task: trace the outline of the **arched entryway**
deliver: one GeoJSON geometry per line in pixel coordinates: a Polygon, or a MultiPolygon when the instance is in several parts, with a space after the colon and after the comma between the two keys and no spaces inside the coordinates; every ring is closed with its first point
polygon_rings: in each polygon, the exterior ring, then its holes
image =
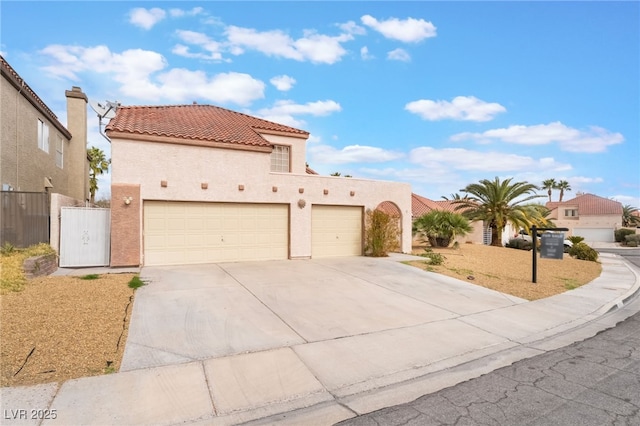
{"type": "Polygon", "coordinates": [[[398,232],[395,251],[400,253],[402,250],[402,235],[403,231],[402,226],[402,214],[400,209],[394,202],[390,201],[384,201],[379,203],[375,210],[377,210],[385,213],[394,219],[397,226],[398,232]]]}

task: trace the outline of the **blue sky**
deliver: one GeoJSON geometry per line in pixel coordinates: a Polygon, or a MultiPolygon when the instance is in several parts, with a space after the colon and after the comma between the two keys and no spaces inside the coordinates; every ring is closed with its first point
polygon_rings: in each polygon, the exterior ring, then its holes
{"type": "MultiPolygon", "coordinates": [[[[301,128],[312,133],[307,148],[307,163],[322,175],[338,172],[356,177],[408,182],[418,194],[437,200],[481,179],[506,178],[539,184],[546,179],[567,180],[572,188],[565,200],[585,191],[640,207],[640,2],[632,2],[210,2],[164,1],[66,2],[1,1],[1,53],[65,124],[66,120],[64,91],[79,85],[92,101],[119,101],[124,105],[212,104],[301,128]]],[[[98,121],[91,111],[89,122],[89,145],[101,147],[109,156],[109,143],[98,134],[98,121]]],[[[100,182],[99,198],[109,196],[109,175],[100,182]]]]}

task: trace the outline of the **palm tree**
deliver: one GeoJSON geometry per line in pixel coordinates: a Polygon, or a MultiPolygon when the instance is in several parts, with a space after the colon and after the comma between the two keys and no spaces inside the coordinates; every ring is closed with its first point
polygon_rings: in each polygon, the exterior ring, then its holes
{"type": "Polygon", "coordinates": [[[549,202],[553,201],[552,200],[552,191],[553,189],[557,189],[557,184],[555,180],[556,179],[551,178],[551,179],[544,180],[542,183],[542,189],[543,189],[547,190],[548,198],[549,196],[549,202]]]}
{"type": "Polygon", "coordinates": [[[529,218],[529,226],[527,227],[527,231],[530,231],[531,226],[535,225],[536,227],[541,228],[553,228],[557,227],[555,223],[547,217],[552,213],[546,206],[539,204],[533,203],[522,206],[528,209],[527,215],[529,218]]]}
{"type": "Polygon", "coordinates": [[[457,236],[463,236],[472,231],[473,229],[470,225],[468,219],[460,214],[447,211],[433,210],[415,220],[413,224],[413,231],[414,235],[420,235],[423,239],[427,239],[432,247],[448,247],[451,241],[457,236]]]}
{"type": "Polygon", "coordinates": [[[560,180],[557,184],[556,189],[559,189],[560,192],[559,197],[559,202],[562,202],[565,191],[571,191],[571,187],[569,183],[565,180],[560,180]]]}
{"type": "Polygon", "coordinates": [[[624,205],[623,207],[622,222],[622,226],[625,227],[640,226],[640,218],[637,214],[640,210],[637,208],[630,205],[624,205]]]}
{"type": "Polygon", "coordinates": [[[445,200],[449,201],[458,200],[462,198],[460,194],[458,193],[453,194],[453,193],[448,196],[450,197],[445,196],[441,196],[442,199],[445,200]]]}
{"type": "Polygon", "coordinates": [[[92,147],[87,150],[87,155],[90,161],[89,165],[90,169],[89,175],[90,191],[90,200],[91,204],[94,204],[95,198],[95,194],[98,189],[97,176],[102,174],[108,170],[111,160],[106,158],[104,152],[98,148],[92,147]]]}
{"type": "Polygon", "coordinates": [[[497,176],[493,181],[484,179],[477,183],[460,190],[469,196],[452,202],[456,205],[456,210],[463,210],[463,215],[472,221],[481,220],[489,224],[492,237],[491,246],[502,246],[502,234],[507,223],[511,223],[517,228],[528,228],[532,221],[533,212],[531,206],[526,203],[536,198],[545,197],[534,192],[540,189],[535,185],[525,182],[519,182],[511,183],[512,177],[501,182],[497,176]]]}

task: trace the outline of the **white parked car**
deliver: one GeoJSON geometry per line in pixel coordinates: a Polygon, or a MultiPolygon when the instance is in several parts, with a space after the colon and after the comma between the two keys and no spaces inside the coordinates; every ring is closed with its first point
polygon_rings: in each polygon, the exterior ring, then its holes
{"type": "MultiPolygon", "coordinates": [[[[515,238],[519,239],[523,239],[530,242],[532,241],[532,237],[524,230],[520,230],[519,234],[514,237],[515,238]]],[[[563,242],[565,252],[574,245],[573,244],[570,240],[569,240],[565,238],[563,242]]],[[[546,232],[555,232],[553,231],[543,231],[546,232]]],[[[538,237],[540,237],[541,233],[540,234],[539,232],[538,237]]]]}

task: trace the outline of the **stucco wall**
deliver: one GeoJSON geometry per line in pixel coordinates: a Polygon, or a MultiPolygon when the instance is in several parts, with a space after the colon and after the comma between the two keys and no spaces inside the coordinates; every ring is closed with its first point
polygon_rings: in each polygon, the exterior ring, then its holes
{"type": "Polygon", "coordinates": [[[565,227],[569,229],[568,235],[573,235],[573,228],[606,228],[617,229],[622,226],[622,219],[621,215],[594,215],[592,216],[582,216],[572,219],[559,219],[554,221],[557,227],[565,227]]]}
{"type": "MultiPolygon", "coordinates": [[[[313,204],[350,205],[373,209],[382,201],[392,201],[398,206],[403,216],[402,252],[411,252],[411,189],[409,184],[339,177],[308,175],[304,173],[270,173],[270,153],[221,149],[171,144],[112,139],[112,189],[121,184],[140,185],[140,200],[203,201],[207,202],[280,203],[290,204],[291,218],[290,258],[307,258],[311,256],[311,208],[313,204]],[[305,200],[306,206],[300,209],[297,202],[301,199],[305,200]],[[207,189],[202,189],[202,183],[207,184],[207,189]],[[161,186],[164,180],[167,187],[161,186]]],[[[296,162],[293,170],[304,171],[304,160],[294,153],[296,162]]],[[[140,208],[137,218],[142,230],[142,213],[140,208]]],[[[287,137],[295,147],[301,140],[287,137]]],[[[141,240],[139,253],[143,253],[141,240]]],[[[115,202],[112,198],[112,209],[115,202]]]]}
{"type": "MultiPolygon", "coordinates": [[[[39,111],[11,84],[4,78],[0,78],[0,125],[1,130],[0,137],[1,141],[0,156],[0,183],[11,185],[15,191],[44,192],[44,177],[51,177],[53,184],[52,191],[80,199],[85,199],[84,192],[85,182],[79,179],[80,175],[72,173],[82,160],[74,160],[74,150],[69,139],[64,135],[48,117],[39,111]],[[49,149],[48,153],[38,148],[38,118],[49,126],[49,149]],[[60,137],[63,142],[64,163],[62,168],[56,167],[56,146],[60,137]]],[[[86,128],[86,103],[85,102],[84,124],[86,128]]],[[[86,152],[83,144],[82,150],[86,159],[86,152]]],[[[86,145],[86,129],[84,141],[86,145]]],[[[83,171],[85,166],[81,164],[83,171]]]]}

